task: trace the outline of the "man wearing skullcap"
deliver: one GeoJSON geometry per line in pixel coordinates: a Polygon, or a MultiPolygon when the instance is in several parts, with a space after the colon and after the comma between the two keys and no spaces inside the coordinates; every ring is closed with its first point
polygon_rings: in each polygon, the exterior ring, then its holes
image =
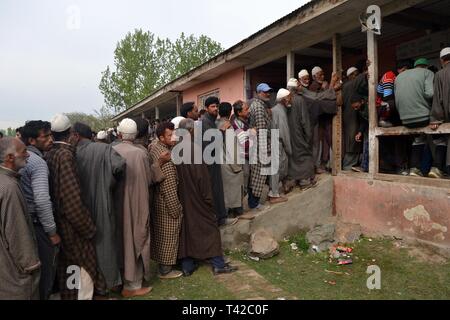
{"type": "Polygon", "coordinates": [[[143,286],[143,281],[149,279],[150,263],[150,229],[149,186],[159,183],[165,178],[161,170],[161,161],[155,161],[151,167],[146,149],[133,144],[139,131],[135,121],[131,119],[125,119],[120,122],[117,130],[121,142],[115,145],[114,149],[126,162],[125,177],[117,188],[121,191],[116,197],[116,207],[118,215],[118,234],[121,242],[119,248],[123,248],[123,252],[119,252],[120,260],[123,270],[123,285],[122,296],[127,298],[148,295],[153,288],[143,286]]]}
{"type": "Polygon", "coordinates": [[[272,129],[279,130],[279,167],[278,172],[270,177],[270,183],[269,202],[273,204],[285,202],[289,199],[282,196],[280,190],[280,182],[284,182],[288,174],[288,160],[292,153],[288,120],[288,116],[287,113],[289,108],[291,108],[292,96],[291,92],[286,89],[280,89],[277,94],[276,100],[277,102],[276,106],[272,108],[272,129]]]}
{"type": "Polygon", "coordinates": [[[94,244],[96,232],[95,224],[90,213],[83,200],[76,163],[75,139],[70,120],[64,115],[58,114],[51,121],[51,128],[54,139],[53,147],[45,156],[50,172],[50,184],[51,196],[54,207],[57,228],[62,241],[62,247],[59,258],[58,267],[58,274],[62,300],[91,300],[94,294],[94,289],[99,292],[104,292],[106,285],[101,273],[98,269],[94,244]],[[69,266],[79,267],[81,285],[79,290],[75,287],[68,286],[68,279],[71,275],[69,266]]]}
{"type": "Polygon", "coordinates": [[[308,88],[310,85],[310,77],[309,72],[305,69],[304,69],[300,71],[298,75],[298,79],[300,84],[301,85],[305,88],[308,88]]]}

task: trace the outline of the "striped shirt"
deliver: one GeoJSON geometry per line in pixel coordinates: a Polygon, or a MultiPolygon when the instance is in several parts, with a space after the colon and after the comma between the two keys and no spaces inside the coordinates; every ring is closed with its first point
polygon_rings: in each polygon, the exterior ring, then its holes
{"type": "Polygon", "coordinates": [[[20,171],[21,177],[21,186],[27,203],[28,211],[32,218],[34,223],[40,223],[43,227],[46,233],[51,236],[56,234],[56,226],[54,218],[52,204],[49,192],[49,170],[46,162],[42,157],[42,153],[34,146],[27,146],[29,156],[26,167],[20,171]]]}

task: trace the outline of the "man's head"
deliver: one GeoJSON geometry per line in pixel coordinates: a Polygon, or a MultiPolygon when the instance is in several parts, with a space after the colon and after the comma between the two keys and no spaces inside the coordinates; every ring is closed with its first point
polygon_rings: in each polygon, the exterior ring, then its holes
{"type": "Polygon", "coordinates": [[[22,131],[23,127],[20,127],[16,129],[16,138],[21,139],[22,137],[22,131]]]}
{"type": "Polygon", "coordinates": [[[53,139],[51,131],[51,126],[50,122],[42,121],[31,121],[27,122],[25,126],[22,129],[22,140],[26,146],[31,145],[35,147],[42,152],[49,151],[53,144],[53,139]]]}
{"type": "Polygon", "coordinates": [[[4,137],[3,132],[0,131],[0,139],[2,139],[4,137]]]}
{"type": "Polygon", "coordinates": [[[72,127],[72,137],[71,142],[73,145],[77,145],[80,141],[85,140],[92,140],[93,133],[91,129],[88,125],[85,124],[80,122],[76,122],[72,127]]]}
{"type": "Polygon", "coordinates": [[[250,108],[249,108],[248,104],[240,100],[238,100],[233,104],[233,108],[235,116],[242,119],[247,120],[248,120],[250,112],[250,108]]]}
{"type": "Polygon", "coordinates": [[[175,145],[176,142],[173,133],[175,129],[174,124],[170,122],[165,122],[161,124],[160,124],[156,130],[156,134],[160,142],[167,146],[167,147],[171,147],[175,145]]]}
{"type": "Polygon", "coordinates": [[[139,119],[135,120],[137,127],[137,134],[136,139],[144,139],[148,136],[148,132],[149,124],[148,120],[141,118],[137,118],[139,119]]]}
{"type": "Polygon", "coordinates": [[[442,49],[442,51],[440,53],[440,59],[442,66],[446,66],[449,62],[450,64],[450,47],[449,47],[442,49]]]}
{"type": "Polygon", "coordinates": [[[428,59],[424,58],[421,58],[417,60],[416,61],[414,65],[414,68],[421,68],[426,69],[430,66],[429,65],[428,59]]]}
{"type": "Polygon", "coordinates": [[[118,128],[117,129],[119,137],[124,141],[128,141],[133,142],[136,138],[138,131],[136,122],[134,120],[127,118],[128,119],[123,119],[120,123],[118,128]]]}
{"type": "Polygon", "coordinates": [[[226,102],[221,102],[219,106],[219,114],[221,118],[229,119],[231,116],[232,110],[232,106],[230,103],[226,102]]]}
{"type": "Polygon", "coordinates": [[[62,114],[56,114],[51,120],[51,129],[54,141],[59,142],[63,142],[70,143],[72,142],[71,125],[69,118],[66,115],[62,114]]]}
{"type": "Polygon", "coordinates": [[[22,141],[17,138],[10,137],[6,137],[0,140],[0,165],[16,172],[25,167],[29,156],[25,145],[22,141]]]}
{"type": "Polygon", "coordinates": [[[277,102],[281,104],[286,107],[290,107],[291,105],[291,98],[292,96],[290,91],[286,89],[280,89],[277,94],[277,99],[276,97],[277,102]]]}
{"type": "Polygon", "coordinates": [[[306,88],[309,87],[310,83],[310,77],[309,72],[305,69],[299,72],[298,76],[300,84],[301,85],[306,88]]]}
{"type": "Polygon", "coordinates": [[[300,85],[298,80],[294,78],[293,78],[289,79],[289,80],[287,84],[287,89],[291,91],[297,91],[297,90],[299,86],[300,85]]]}
{"type": "Polygon", "coordinates": [[[198,108],[194,102],[187,102],[182,105],[180,112],[182,117],[194,120],[195,121],[197,121],[199,119],[199,115],[198,108]]]}
{"type": "Polygon", "coordinates": [[[409,69],[411,69],[412,65],[412,61],[408,60],[400,60],[402,61],[398,61],[397,64],[396,68],[397,70],[397,74],[400,74],[405,71],[409,69]]]}
{"type": "Polygon", "coordinates": [[[179,125],[179,129],[183,129],[189,131],[192,137],[193,136],[195,128],[195,121],[192,119],[188,118],[183,120],[182,120],[179,125]]]}
{"type": "Polygon", "coordinates": [[[216,97],[213,96],[206,99],[205,104],[206,112],[211,116],[214,118],[217,118],[218,114],[218,109],[220,102],[220,100],[216,97]]]}
{"type": "Polygon", "coordinates": [[[312,69],[312,76],[314,80],[320,83],[323,83],[325,80],[325,75],[323,69],[320,67],[317,66],[312,69]]]}
{"type": "Polygon", "coordinates": [[[273,91],[273,90],[269,85],[265,83],[262,83],[258,85],[256,90],[258,97],[262,100],[267,102],[270,101],[271,94],[273,91]]]}
{"type": "Polygon", "coordinates": [[[351,98],[351,107],[355,110],[357,111],[360,110],[365,103],[365,101],[363,97],[358,94],[354,94],[351,98]]]}
{"type": "Polygon", "coordinates": [[[107,143],[108,137],[108,132],[103,130],[97,133],[95,141],[96,140],[98,142],[107,143]]]}
{"type": "Polygon", "coordinates": [[[359,70],[355,67],[350,67],[347,71],[347,73],[346,74],[348,79],[351,80],[355,79],[359,74],[359,70]]]}

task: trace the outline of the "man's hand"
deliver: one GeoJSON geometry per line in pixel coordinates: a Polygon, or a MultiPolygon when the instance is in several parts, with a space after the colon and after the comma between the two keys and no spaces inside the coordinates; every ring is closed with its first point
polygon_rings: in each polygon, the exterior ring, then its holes
{"type": "Polygon", "coordinates": [[[358,142],[362,142],[362,140],[363,134],[360,132],[356,135],[355,140],[358,142]]]}
{"type": "Polygon", "coordinates": [[[431,130],[435,131],[436,130],[440,127],[440,123],[431,123],[433,124],[429,124],[431,125],[429,126],[431,130]]]}
{"type": "Polygon", "coordinates": [[[161,154],[159,158],[159,162],[160,166],[162,166],[167,163],[171,160],[171,153],[168,151],[166,151],[161,154]]]}
{"type": "Polygon", "coordinates": [[[59,235],[57,234],[56,234],[52,236],[49,236],[49,238],[53,246],[56,246],[60,244],[61,243],[61,239],[59,235]]]}

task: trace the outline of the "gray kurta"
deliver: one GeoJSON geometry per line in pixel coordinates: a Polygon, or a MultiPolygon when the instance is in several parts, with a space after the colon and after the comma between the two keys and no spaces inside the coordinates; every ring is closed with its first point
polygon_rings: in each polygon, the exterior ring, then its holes
{"type": "Polygon", "coordinates": [[[315,175],[313,152],[313,130],[318,121],[319,116],[323,114],[336,114],[337,110],[336,101],[336,96],[333,90],[329,89],[321,97],[307,91],[294,95],[292,108],[288,112],[288,120],[291,136],[292,155],[289,159],[289,177],[294,180],[305,180],[313,178],[315,175]],[[321,100],[308,98],[307,96],[323,99],[321,100]],[[333,98],[333,100],[326,98],[333,98]]]}
{"type": "MultiPolygon", "coordinates": [[[[450,62],[444,68],[435,75],[434,86],[434,95],[432,108],[431,115],[431,122],[450,122],[450,62]]],[[[447,153],[447,161],[446,159],[447,166],[450,166],[450,134],[449,136],[447,146],[448,146],[447,153]]]]}
{"type": "MultiPolygon", "coordinates": [[[[237,137],[234,135],[233,146],[234,150],[234,156],[233,163],[227,163],[227,157],[231,158],[230,151],[233,149],[227,150],[226,140],[225,142],[226,136],[224,132],[224,164],[221,165],[222,178],[223,184],[224,196],[225,208],[230,209],[238,208],[242,207],[242,202],[244,190],[244,169],[243,165],[237,164],[238,144],[237,137]]],[[[230,122],[228,119],[221,119],[217,121],[217,127],[221,129],[225,123],[230,122]]],[[[230,124],[231,131],[234,132],[230,124]]]]}
{"type": "Polygon", "coordinates": [[[117,179],[120,179],[125,170],[126,162],[110,145],[101,143],[94,143],[88,140],[82,140],[77,147],[77,165],[80,181],[83,200],[92,215],[92,218],[96,226],[95,246],[98,265],[105,278],[108,290],[122,284],[120,273],[120,262],[117,248],[121,243],[118,238],[116,220],[117,214],[115,210],[113,194],[116,185],[117,179]]]}
{"type": "Polygon", "coordinates": [[[279,129],[279,146],[280,154],[279,165],[280,163],[279,173],[280,179],[283,180],[288,174],[288,165],[289,161],[288,158],[292,153],[291,141],[287,114],[287,110],[285,106],[281,104],[277,104],[272,110],[272,129],[279,129]]]}
{"type": "Polygon", "coordinates": [[[40,263],[37,250],[37,244],[34,235],[33,226],[29,215],[27,211],[26,203],[19,186],[19,176],[14,172],[0,167],[0,300],[34,300],[39,298],[39,273],[40,263]]]}
{"type": "Polygon", "coordinates": [[[122,142],[113,147],[126,161],[126,171],[123,186],[119,189],[123,190],[122,207],[121,219],[123,236],[123,244],[124,280],[132,282],[143,280],[138,278],[139,259],[141,259],[144,266],[144,274],[148,276],[150,267],[150,220],[149,197],[149,185],[163,180],[163,176],[158,163],[150,167],[148,155],[144,150],[133,145],[129,142],[122,142]]]}

